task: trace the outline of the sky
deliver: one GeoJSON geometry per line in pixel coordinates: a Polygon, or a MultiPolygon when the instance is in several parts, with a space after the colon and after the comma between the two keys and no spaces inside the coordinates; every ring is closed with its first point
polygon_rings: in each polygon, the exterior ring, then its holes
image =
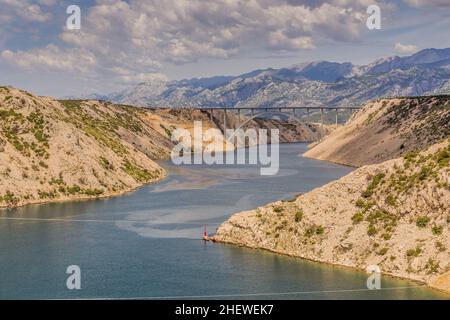
{"type": "Polygon", "coordinates": [[[0,0],[0,85],[11,85],[38,94],[58,97],[87,95],[92,93],[105,94],[118,91],[141,82],[164,81],[219,75],[236,75],[257,69],[286,67],[295,64],[320,60],[366,64],[387,56],[411,54],[425,48],[450,48],[450,0],[216,0],[89,0],[85,1],[63,0],[0,0]],[[381,15],[381,29],[369,29],[366,24],[369,14],[366,9],[372,5],[378,5],[381,15]],[[71,4],[80,7],[80,29],[67,29],[67,21],[71,14],[66,11],[71,4]]]}

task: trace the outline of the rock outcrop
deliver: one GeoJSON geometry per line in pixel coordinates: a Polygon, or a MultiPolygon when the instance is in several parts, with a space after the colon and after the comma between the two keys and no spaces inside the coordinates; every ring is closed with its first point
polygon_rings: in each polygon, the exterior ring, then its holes
{"type": "Polygon", "coordinates": [[[376,100],[368,103],[360,110],[343,126],[334,131],[328,136],[304,154],[307,157],[353,166],[359,166],[378,163],[401,156],[409,152],[419,151],[450,136],[450,96],[433,96],[429,97],[420,97],[376,100]]]}
{"type": "MultiPolygon", "coordinates": [[[[13,207],[28,204],[86,198],[108,197],[129,191],[146,183],[155,182],[164,177],[166,173],[154,160],[168,159],[174,143],[171,139],[172,131],[178,128],[186,129],[192,132],[194,121],[202,121],[204,131],[211,128],[221,129],[220,117],[211,119],[208,113],[195,110],[178,110],[157,109],[153,110],[93,100],[58,100],[48,97],[38,97],[24,91],[9,87],[0,87],[0,207],[13,207]]],[[[319,125],[276,120],[251,120],[247,126],[271,129],[280,128],[280,142],[313,141],[330,130],[326,127],[322,130],[319,125]]],[[[235,115],[229,113],[227,122],[231,125],[236,123],[235,115]]]]}
{"type": "Polygon", "coordinates": [[[447,141],[432,146],[425,151],[418,153],[409,153],[402,157],[378,164],[365,166],[338,180],[300,196],[293,201],[278,202],[249,211],[235,214],[219,228],[213,240],[221,242],[268,250],[275,252],[317,261],[363,269],[370,265],[378,265],[383,273],[424,282],[433,287],[450,293],[450,145],[447,141]]]}

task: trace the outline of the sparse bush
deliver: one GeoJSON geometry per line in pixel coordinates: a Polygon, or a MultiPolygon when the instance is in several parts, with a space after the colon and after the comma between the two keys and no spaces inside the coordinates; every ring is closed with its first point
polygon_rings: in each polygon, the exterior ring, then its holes
{"type": "Polygon", "coordinates": [[[407,250],[406,255],[408,257],[417,257],[422,253],[422,249],[418,246],[416,248],[410,249],[407,250]]]}
{"type": "Polygon", "coordinates": [[[39,163],[39,167],[40,166],[44,168],[48,168],[48,166],[44,161],[40,161],[39,163]]]}
{"type": "Polygon", "coordinates": [[[396,204],[396,200],[395,196],[394,196],[390,194],[389,194],[386,199],[386,203],[391,206],[395,206],[396,204]]]}
{"type": "Polygon", "coordinates": [[[382,236],[383,239],[386,240],[390,240],[392,236],[390,233],[384,233],[382,236]]]}
{"type": "Polygon", "coordinates": [[[71,195],[74,195],[80,193],[81,189],[78,185],[74,185],[72,186],[67,188],[67,193],[71,195]]]}
{"type": "Polygon", "coordinates": [[[92,196],[99,196],[104,193],[104,190],[98,189],[84,189],[83,192],[85,195],[92,196]]]}
{"type": "Polygon", "coordinates": [[[154,175],[146,169],[143,168],[132,163],[128,160],[126,159],[123,168],[122,166],[122,170],[139,182],[147,182],[153,178],[154,178],[154,175]]]}
{"type": "Polygon", "coordinates": [[[371,183],[368,186],[366,190],[362,192],[362,196],[365,198],[369,198],[373,195],[374,191],[383,180],[385,176],[385,173],[381,172],[381,173],[376,174],[372,179],[371,183]]]}
{"type": "Polygon", "coordinates": [[[429,258],[426,265],[425,264],[425,269],[427,269],[427,274],[433,274],[438,272],[439,270],[439,262],[434,261],[433,259],[429,258]]]}
{"type": "Polygon", "coordinates": [[[304,214],[302,209],[298,209],[300,210],[296,211],[295,216],[295,222],[300,222],[303,218],[303,216],[304,214]]]}
{"type": "Polygon", "coordinates": [[[370,237],[371,236],[375,235],[378,231],[377,230],[374,226],[369,226],[368,231],[367,229],[367,233],[370,237]]]}
{"type": "Polygon", "coordinates": [[[438,241],[436,241],[435,246],[438,250],[440,252],[444,252],[446,249],[445,245],[442,243],[438,241]]]}
{"type": "Polygon", "coordinates": [[[317,225],[312,225],[314,226],[310,226],[305,232],[305,236],[310,237],[314,235],[322,235],[324,233],[325,229],[323,226],[317,225]]]}
{"type": "Polygon", "coordinates": [[[443,226],[438,226],[436,225],[432,227],[432,232],[434,235],[438,235],[442,234],[443,230],[443,226]]]}
{"type": "Polygon", "coordinates": [[[358,212],[351,217],[353,218],[351,218],[354,224],[357,224],[363,221],[364,220],[364,216],[362,212],[358,212]]]}
{"type": "Polygon", "coordinates": [[[417,218],[416,223],[417,227],[422,228],[426,227],[430,221],[430,218],[426,216],[422,216],[417,218]]]}
{"type": "Polygon", "coordinates": [[[276,213],[281,213],[285,210],[281,207],[279,206],[277,206],[273,208],[273,211],[276,213]]]}
{"type": "Polygon", "coordinates": [[[317,226],[316,230],[316,234],[318,235],[322,235],[323,234],[325,230],[323,226],[317,226]]]}

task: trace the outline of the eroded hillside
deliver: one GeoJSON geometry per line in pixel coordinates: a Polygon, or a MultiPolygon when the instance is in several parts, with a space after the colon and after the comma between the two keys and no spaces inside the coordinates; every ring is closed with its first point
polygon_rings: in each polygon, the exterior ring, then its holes
{"type": "MultiPolygon", "coordinates": [[[[64,100],[58,101],[52,98],[34,96],[27,92],[9,87],[0,87],[0,207],[13,207],[31,203],[38,203],[73,199],[105,197],[120,194],[131,190],[146,183],[157,181],[165,176],[165,172],[154,160],[168,159],[174,144],[171,140],[172,131],[180,127],[193,133],[194,121],[202,121],[203,130],[214,128],[220,132],[222,116],[216,111],[212,120],[207,112],[180,109],[174,110],[160,109],[152,110],[91,100],[64,100]]],[[[273,120],[251,120],[246,126],[266,129],[279,128],[281,142],[308,141],[315,140],[328,130],[327,126],[322,130],[319,125],[273,120]]],[[[237,125],[236,115],[228,114],[227,119],[228,127],[237,125]]]]}
{"type": "Polygon", "coordinates": [[[363,269],[370,265],[378,265],[383,273],[422,281],[434,287],[450,292],[450,143],[446,141],[432,146],[428,150],[418,153],[408,153],[403,157],[373,165],[365,166],[338,180],[300,196],[293,201],[285,202],[278,202],[250,211],[239,213],[233,216],[219,228],[213,239],[216,241],[269,250],[275,252],[323,262],[363,269]]]}
{"type": "Polygon", "coordinates": [[[76,198],[85,198],[114,195],[134,188],[144,183],[155,181],[162,178],[166,173],[151,159],[164,156],[168,149],[164,143],[165,138],[142,121],[139,109],[96,102],[72,101],[59,102],[50,98],[33,96],[26,92],[11,88],[0,88],[0,106],[0,206],[10,206],[76,198]]]}
{"type": "Polygon", "coordinates": [[[362,110],[353,115],[346,125],[334,131],[322,141],[307,152],[305,156],[321,160],[325,160],[348,165],[357,166],[377,163],[398,157],[412,151],[418,151],[449,136],[450,132],[450,96],[434,96],[432,97],[402,98],[396,99],[383,99],[367,103],[362,110]]]}

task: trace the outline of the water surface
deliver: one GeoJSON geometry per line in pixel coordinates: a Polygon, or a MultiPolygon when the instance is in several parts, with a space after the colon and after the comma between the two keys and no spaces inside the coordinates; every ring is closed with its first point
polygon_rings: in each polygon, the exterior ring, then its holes
{"type": "Polygon", "coordinates": [[[129,194],[109,199],[28,206],[11,211],[0,211],[0,299],[19,298],[53,299],[58,298],[162,298],[181,297],[185,298],[278,299],[402,299],[447,298],[441,294],[412,282],[382,277],[382,290],[366,290],[367,275],[362,272],[296,259],[262,251],[199,241],[205,223],[210,234],[233,213],[254,208],[281,199],[288,199],[343,176],[353,169],[346,167],[299,157],[306,149],[306,144],[286,144],[280,146],[280,172],[275,176],[259,176],[259,168],[246,166],[174,166],[169,163],[164,163],[170,173],[167,179],[157,184],[145,186],[129,194]],[[81,290],[67,290],[66,285],[66,268],[70,265],[79,265],[82,275],[81,290]]]}

